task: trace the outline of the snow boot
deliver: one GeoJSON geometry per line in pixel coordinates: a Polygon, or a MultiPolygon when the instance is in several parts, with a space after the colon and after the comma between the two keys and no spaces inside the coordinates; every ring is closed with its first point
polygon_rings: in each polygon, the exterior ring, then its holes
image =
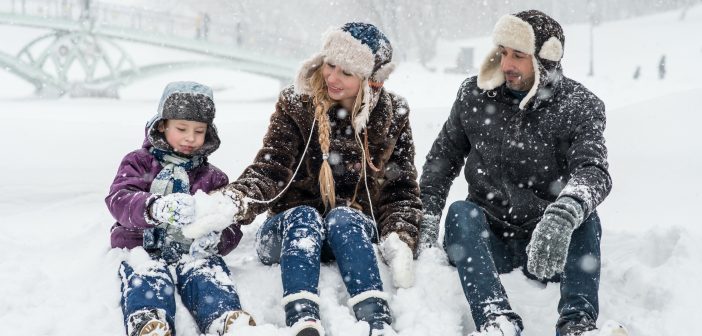
{"type": "Polygon", "coordinates": [[[246,319],[249,326],[255,326],[256,324],[253,318],[246,312],[242,310],[235,310],[226,312],[212,322],[208,330],[208,334],[219,335],[223,335],[233,330],[234,324],[235,321],[240,318],[246,319]]]}
{"type": "Polygon", "coordinates": [[[377,326],[375,328],[371,328],[370,332],[370,336],[397,336],[397,334],[393,328],[389,325],[384,323],[383,324],[382,326],[375,325],[377,326]]]}
{"type": "Polygon", "coordinates": [[[308,292],[302,292],[294,294],[288,295],[283,298],[282,302],[286,316],[286,323],[291,329],[292,335],[299,336],[324,336],[325,332],[320,322],[319,303],[319,297],[315,294],[308,292]]]}
{"type": "Polygon", "coordinates": [[[586,336],[589,332],[597,329],[594,321],[588,318],[583,318],[579,320],[568,321],[556,329],[556,336],[586,336]]]}
{"type": "Polygon", "coordinates": [[[355,315],[358,321],[364,321],[368,323],[370,327],[369,335],[374,336],[386,336],[397,335],[391,326],[393,321],[387,300],[382,297],[386,296],[383,292],[369,291],[358,295],[352,298],[349,303],[351,304],[355,315]]]}
{"type": "Polygon", "coordinates": [[[291,326],[290,325],[291,334],[295,336],[324,336],[325,332],[319,320],[311,317],[307,317],[296,322],[291,326]]]}
{"type": "Polygon", "coordinates": [[[480,331],[476,331],[469,334],[469,336],[521,336],[521,332],[522,330],[520,326],[508,317],[504,315],[493,315],[489,317],[487,322],[482,326],[481,325],[480,331]]]}
{"type": "Polygon", "coordinates": [[[165,316],[165,311],[158,309],[143,309],[130,314],[127,320],[127,334],[130,336],[171,336],[171,331],[165,316]]]}

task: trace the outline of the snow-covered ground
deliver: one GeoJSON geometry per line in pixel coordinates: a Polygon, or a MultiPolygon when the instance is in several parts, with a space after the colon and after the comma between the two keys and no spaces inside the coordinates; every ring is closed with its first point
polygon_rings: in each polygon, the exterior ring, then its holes
{"type": "MultiPolygon", "coordinates": [[[[171,80],[197,80],[216,88],[217,123],[224,144],[210,159],[234,179],[250,161],[258,148],[280,86],[275,80],[219,69],[199,69],[164,75],[136,83],[122,91],[122,100],[64,98],[52,101],[33,98],[31,86],[0,70],[0,126],[4,147],[0,168],[0,335],[123,335],[117,268],[126,252],[109,248],[109,229],[113,221],[103,201],[122,155],[140,146],[145,122],[155,112],[162,87],[171,80]]],[[[600,25],[595,28],[595,76],[588,77],[588,26],[567,26],[564,65],[566,74],[586,84],[608,104],[607,138],[615,189],[599,209],[604,229],[600,324],[609,319],[623,322],[633,335],[699,335],[698,307],[702,300],[702,291],[696,283],[702,276],[702,221],[698,215],[702,200],[702,143],[698,135],[702,119],[697,98],[702,97],[702,40],[697,36],[702,30],[702,5],[691,10],[682,22],[677,12],[600,25]],[[657,79],[657,61],[665,52],[668,72],[664,80],[657,79]],[[639,80],[632,79],[636,66],[642,66],[639,80]]],[[[456,271],[448,265],[443,251],[432,249],[417,261],[417,284],[411,289],[394,290],[387,267],[380,266],[400,335],[465,335],[474,329],[456,271]]],[[[416,165],[421,168],[424,157],[448,112],[463,75],[445,74],[440,70],[453,65],[458,45],[476,45],[476,59],[481,60],[490,42],[486,39],[442,43],[435,63],[438,72],[430,72],[413,63],[402,63],[385,86],[409,99],[417,152],[416,165]]],[[[236,335],[286,335],[280,301],[282,291],[279,267],[262,266],[253,249],[254,234],[264,217],[244,229],[245,235],[239,247],[225,259],[231,268],[245,308],[254,315],[259,325],[236,335]]],[[[525,319],[525,336],[552,335],[557,317],[558,285],[541,286],[516,271],[502,277],[514,307],[525,319]]],[[[348,297],[335,264],[323,266],[320,287],[323,322],[331,336],[361,336],[365,326],[356,322],[346,303],[348,297]]],[[[1,26],[4,53],[14,53],[36,30],[1,26]]],[[[179,335],[197,335],[195,324],[179,302],[176,322],[179,335]]],[[[464,198],[466,186],[460,177],[451,192],[449,201],[464,198]]],[[[151,48],[127,44],[136,55],[152,56],[151,48]]],[[[184,55],[172,52],[174,59],[184,55]]]]}

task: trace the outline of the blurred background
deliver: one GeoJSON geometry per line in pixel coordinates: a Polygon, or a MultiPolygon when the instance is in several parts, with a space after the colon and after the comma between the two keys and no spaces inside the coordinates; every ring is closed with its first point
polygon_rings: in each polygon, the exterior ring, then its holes
{"type": "MultiPolygon", "coordinates": [[[[430,71],[437,70],[437,53],[441,44],[489,35],[494,23],[501,15],[526,9],[537,8],[548,13],[563,25],[584,24],[590,31],[589,52],[592,63],[597,27],[604,23],[662,12],[676,11],[679,20],[685,20],[687,11],[701,0],[570,0],[492,1],[438,0],[418,1],[396,0],[376,1],[372,0],[338,1],[300,0],[296,1],[274,0],[267,1],[249,0],[225,1],[213,0],[1,0],[0,5],[0,24],[36,28],[44,34],[49,30],[52,36],[27,40],[6,35],[0,48],[0,65],[33,84],[39,96],[59,96],[68,93],[74,96],[119,96],[118,89],[136,80],[174,69],[207,66],[224,67],[248,71],[279,79],[282,85],[290,81],[298,63],[320,47],[320,34],[330,28],[356,19],[376,24],[388,35],[395,49],[394,58],[395,62],[415,62],[430,71]],[[148,54],[124,51],[123,41],[131,41],[209,56],[196,61],[146,62],[148,54]]],[[[455,50],[451,60],[458,72],[469,72],[484,55],[476,54],[473,46],[464,46],[455,50]]],[[[589,64],[588,75],[594,75],[594,65],[589,64]]],[[[571,41],[566,38],[566,51],[571,41]]]]}

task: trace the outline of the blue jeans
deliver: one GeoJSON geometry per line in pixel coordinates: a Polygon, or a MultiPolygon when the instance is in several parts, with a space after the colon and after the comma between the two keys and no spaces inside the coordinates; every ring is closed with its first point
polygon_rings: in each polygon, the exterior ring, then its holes
{"type": "Polygon", "coordinates": [[[164,310],[173,335],[175,336],[175,326],[174,322],[176,307],[174,289],[177,289],[183,303],[193,316],[201,332],[206,333],[211,323],[217,318],[226,312],[241,309],[239,298],[235,288],[229,277],[230,273],[226,265],[220,256],[215,255],[206,259],[186,263],[181,260],[175,266],[177,277],[176,282],[173,281],[169,267],[163,259],[156,259],[148,269],[142,270],[142,266],[130,265],[126,261],[122,262],[119,272],[122,292],[121,304],[125,320],[125,328],[128,316],[138,310],[154,308],[164,310]]]}
{"type": "MultiPolygon", "coordinates": [[[[508,273],[521,266],[524,274],[531,279],[537,278],[528,272],[526,266],[527,260],[526,249],[529,239],[515,239],[495,236],[481,207],[469,201],[457,201],[451,205],[446,216],[444,246],[451,264],[457,267],[464,293],[468,301],[476,327],[480,328],[491,315],[506,315],[522,326],[521,318],[512,310],[503,286],[500,281],[499,274],[508,273]]],[[[560,317],[557,323],[557,328],[571,321],[579,321],[584,318],[596,321],[599,312],[598,297],[600,274],[600,244],[601,232],[600,221],[597,213],[593,212],[573,233],[564,272],[546,282],[560,282],[561,297],[558,306],[560,317]]]]}
{"type": "Polygon", "coordinates": [[[299,206],[268,218],[257,232],[256,249],[261,262],[269,266],[280,262],[284,296],[299,293],[304,291],[318,294],[318,285],[321,262],[336,260],[343,280],[351,297],[366,291],[373,290],[383,291],[382,284],[372,243],[377,240],[375,225],[373,221],[361,212],[348,207],[338,207],[333,209],[323,218],[316,209],[309,206],[299,206]]]}

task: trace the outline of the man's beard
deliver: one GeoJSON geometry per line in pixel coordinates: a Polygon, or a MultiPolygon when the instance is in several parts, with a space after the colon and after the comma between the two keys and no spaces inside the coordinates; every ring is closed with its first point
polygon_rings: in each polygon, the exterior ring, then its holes
{"type": "Polygon", "coordinates": [[[534,82],[534,78],[527,78],[522,74],[518,72],[512,71],[507,71],[504,73],[505,77],[510,76],[518,76],[517,80],[513,82],[506,80],[506,85],[509,89],[517,91],[528,91],[533,86],[534,82]]]}

